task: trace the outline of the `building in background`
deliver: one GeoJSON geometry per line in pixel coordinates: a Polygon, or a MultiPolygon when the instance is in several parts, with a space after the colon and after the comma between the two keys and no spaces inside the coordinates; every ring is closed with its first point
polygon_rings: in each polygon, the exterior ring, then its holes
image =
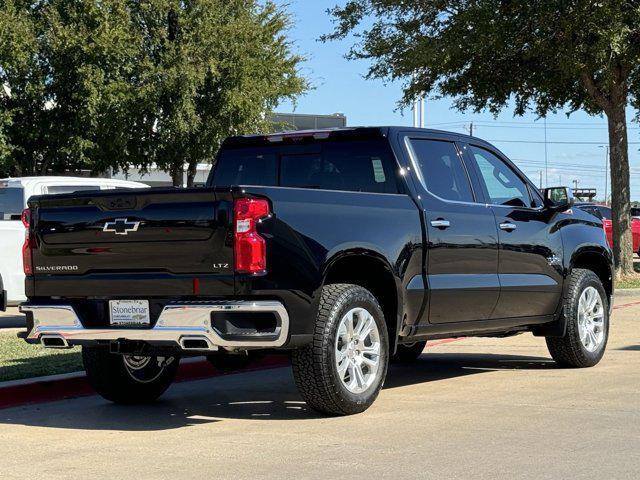
{"type": "Polygon", "coordinates": [[[340,113],[336,113],[328,115],[301,114],[291,113],[275,113],[272,118],[274,124],[282,128],[289,130],[309,130],[345,127],[347,123],[346,115],[340,113]]]}
{"type": "MultiPolygon", "coordinates": [[[[333,128],[343,127],[347,125],[347,120],[345,115],[340,113],[325,115],[303,114],[291,113],[274,113],[272,119],[278,130],[303,130],[333,128]]],[[[131,168],[127,173],[119,172],[111,175],[111,178],[141,182],[153,187],[164,186],[172,186],[172,180],[168,173],[156,168],[150,168],[148,172],[144,173],[135,168],[131,168]]],[[[211,165],[207,163],[198,164],[195,185],[204,185],[211,169],[211,165]]],[[[184,176],[186,185],[186,171],[184,176]]]]}

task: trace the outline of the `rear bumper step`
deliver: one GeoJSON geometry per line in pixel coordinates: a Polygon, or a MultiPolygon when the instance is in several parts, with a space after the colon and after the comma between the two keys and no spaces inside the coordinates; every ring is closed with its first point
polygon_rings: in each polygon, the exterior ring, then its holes
{"type": "Polygon", "coordinates": [[[174,304],[165,306],[153,328],[85,328],[71,305],[42,305],[24,304],[19,309],[24,313],[30,313],[33,318],[33,327],[26,336],[26,340],[31,343],[39,342],[47,348],[63,348],[94,342],[137,341],[160,346],[173,345],[184,351],[215,351],[221,347],[230,349],[243,348],[274,348],[283,346],[287,340],[289,328],[289,316],[283,304],[277,301],[231,301],[225,302],[174,304]],[[228,312],[253,314],[268,312],[276,318],[275,328],[269,332],[250,332],[244,335],[233,334],[233,338],[227,338],[212,325],[212,315],[216,312],[228,312]]]}

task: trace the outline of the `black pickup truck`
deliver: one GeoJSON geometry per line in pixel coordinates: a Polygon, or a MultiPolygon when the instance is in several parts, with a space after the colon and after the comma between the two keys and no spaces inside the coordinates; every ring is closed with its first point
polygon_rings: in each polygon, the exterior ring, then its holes
{"type": "Polygon", "coordinates": [[[562,366],[591,367],[601,359],[607,342],[613,289],[612,256],[600,219],[572,207],[569,189],[561,187],[541,191],[498,150],[480,139],[446,132],[398,127],[375,127],[235,137],[225,140],[206,188],[89,192],[32,198],[23,216],[28,233],[23,250],[28,301],[21,307],[29,322],[25,340],[54,348],[81,345],[88,378],[100,395],[119,403],[152,401],[166,390],[174,378],[180,357],[205,355],[218,365],[233,365],[267,350],[289,350],[297,386],[310,408],[339,416],[363,411],[377,398],[390,362],[417,359],[429,339],[469,336],[505,336],[528,332],[545,338],[552,357],[562,366]]]}

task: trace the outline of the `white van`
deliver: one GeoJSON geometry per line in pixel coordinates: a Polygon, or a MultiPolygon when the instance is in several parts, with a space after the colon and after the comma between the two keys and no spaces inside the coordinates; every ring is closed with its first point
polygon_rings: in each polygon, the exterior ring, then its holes
{"type": "Polygon", "coordinates": [[[6,295],[0,299],[0,309],[5,303],[18,304],[26,299],[24,289],[24,276],[22,262],[22,247],[24,242],[25,230],[21,220],[21,215],[30,197],[36,195],[70,193],[83,190],[99,190],[149,188],[147,185],[137,182],[100,178],[62,177],[25,177],[0,179],[0,296],[6,289],[6,295]]]}

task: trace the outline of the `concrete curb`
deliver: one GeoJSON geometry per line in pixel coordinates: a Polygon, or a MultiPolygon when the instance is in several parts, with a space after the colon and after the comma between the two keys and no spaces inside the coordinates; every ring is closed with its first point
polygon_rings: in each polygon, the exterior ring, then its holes
{"type": "Polygon", "coordinates": [[[617,297],[638,296],[640,296],[640,288],[628,288],[624,289],[616,289],[614,292],[614,296],[617,297]]]}

